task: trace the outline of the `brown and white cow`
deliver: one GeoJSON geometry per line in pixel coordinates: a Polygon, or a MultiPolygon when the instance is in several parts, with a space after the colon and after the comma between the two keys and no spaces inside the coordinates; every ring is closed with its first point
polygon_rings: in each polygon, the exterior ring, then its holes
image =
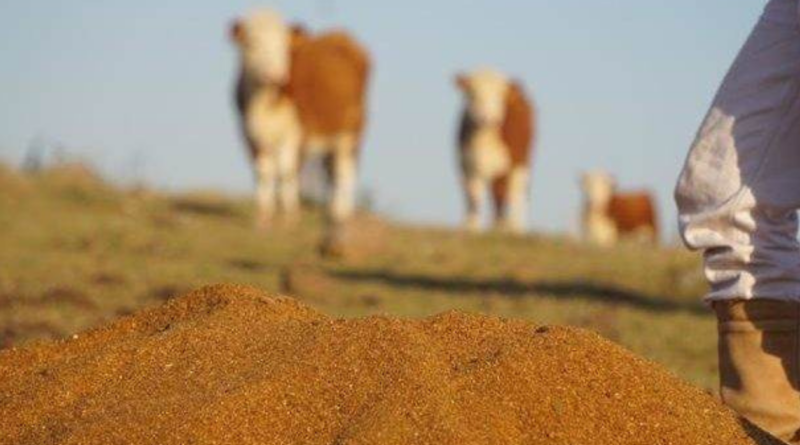
{"type": "Polygon", "coordinates": [[[459,129],[458,140],[462,180],[467,202],[466,229],[477,232],[481,227],[480,217],[487,189],[491,189],[495,213],[495,223],[498,227],[515,232],[522,232],[524,228],[525,206],[527,201],[534,122],[533,110],[521,84],[493,70],[484,69],[456,76],[456,84],[464,95],[466,104],[459,129]]]}
{"type": "Polygon", "coordinates": [[[609,246],[616,243],[621,239],[631,239],[650,242],[654,244],[658,243],[658,231],[656,210],[652,194],[646,191],[634,191],[622,193],[617,191],[616,182],[612,176],[602,171],[585,172],[581,178],[581,184],[584,195],[584,206],[582,218],[582,226],[583,236],[586,241],[603,246],[609,246]]]}
{"type": "Polygon", "coordinates": [[[305,156],[317,154],[325,157],[331,189],[328,211],[332,229],[328,236],[337,238],[340,226],[353,214],[355,204],[357,160],[366,118],[366,97],[370,66],[368,53],[344,31],[334,31],[312,36],[300,27],[289,26],[275,11],[261,10],[235,21],[231,28],[231,35],[240,52],[240,72],[236,87],[236,101],[240,115],[242,129],[254,163],[257,185],[258,222],[264,226],[272,217],[278,196],[285,212],[291,215],[297,212],[299,196],[299,176],[300,164],[305,156]]]}

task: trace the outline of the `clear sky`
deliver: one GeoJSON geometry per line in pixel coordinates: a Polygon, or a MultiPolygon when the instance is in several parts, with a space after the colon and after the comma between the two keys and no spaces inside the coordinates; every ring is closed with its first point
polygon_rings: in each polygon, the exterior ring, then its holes
{"type": "Polygon", "coordinates": [[[658,195],[663,220],[672,234],[675,210],[670,193],[688,146],[720,80],[763,7],[765,1],[695,0],[410,0],[395,2],[358,0],[214,1],[164,0],[4,0],[0,2],[0,159],[18,163],[33,138],[62,143],[72,152],[93,161],[110,176],[126,180],[139,175],[156,186],[173,189],[218,188],[235,192],[249,192],[252,179],[238,133],[230,95],[235,70],[236,56],[226,36],[230,19],[259,5],[272,6],[317,30],[339,25],[350,29],[371,51],[376,69],[370,95],[371,115],[362,164],[362,187],[373,192],[378,209],[403,220],[452,224],[461,220],[462,200],[456,176],[454,134],[461,100],[451,81],[454,72],[478,66],[494,66],[524,81],[537,103],[540,130],[533,167],[530,217],[535,230],[574,231],[581,202],[576,180],[583,169],[604,168],[616,175],[623,187],[653,189],[658,195]]]}

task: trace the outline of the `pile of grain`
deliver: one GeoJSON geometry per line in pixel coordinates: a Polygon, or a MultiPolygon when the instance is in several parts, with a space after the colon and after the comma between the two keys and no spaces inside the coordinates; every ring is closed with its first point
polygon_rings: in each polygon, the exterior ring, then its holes
{"type": "Polygon", "coordinates": [[[215,285],[70,340],[0,353],[0,444],[456,444],[687,444],[778,444],[741,425],[734,415],[701,391],[679,381],[665,371],[588,332],[569,328],[537,327],[525,322],[451,313],[416,321],[376,317],[357,320],[332,320],[289,299],[272,298],[252,288],[215,285]]]}

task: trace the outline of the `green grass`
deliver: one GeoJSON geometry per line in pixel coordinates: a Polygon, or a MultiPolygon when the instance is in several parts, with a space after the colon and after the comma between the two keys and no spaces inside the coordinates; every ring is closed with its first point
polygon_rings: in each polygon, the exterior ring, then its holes
{"type": "Polygon", "coordinates": [[[316,254],[322,226],[320,215],[310,210],[297,226],[278,225],[265,234],[253,230],[252,209],[247,199],[227,197],[211,192],[175,196],[146,190],[128,191],[113,188],[82,167],[65,165],[36,175],[25,175],[0,165],[0,341],[8,345],[69,335],[164,300],[200,285],[221,282],[247,283],[275,293],[290,294],[333,316],[352,317],[377,313],[416,318],[448,310],[463,310],[532,320],[544,324],[570,324],[594,330],[644,356],[661,363],[685,379],[711,390],[716,383],[715,328],[711,314],[698,300],[705,290],[697,257],[679,249],[624,245],[611,250],[589,247],[567,239],[537,236],[517,237],[495,234],[472,236],[452,230],[397,225],[367,214],[358,217],[346,257],[335,261],[321,258],[316,254]]]}

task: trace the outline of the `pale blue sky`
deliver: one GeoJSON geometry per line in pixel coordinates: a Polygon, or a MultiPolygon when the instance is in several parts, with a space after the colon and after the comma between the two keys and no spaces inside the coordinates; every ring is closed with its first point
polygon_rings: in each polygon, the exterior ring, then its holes
{"type": "Polygon", "coordinates": [[[126,179],[137,164],[150,184],[170,188],[219,188],[236,192],[250,191],[251,177],[238,134],[230,96],[236,58],[226,34],[230,19],[259,5],[270,5],[318,30],[336,25],[347,27],[371,49],[376,69],[371,91],[371,119],[363,153],[362,186],[373,191],[379,209],[404,220],[453,224],[461,220],[462,202],[455,169],[454,131],[461,101],[450,80],[456,71],[477,66],[495,66],[524,81],[538,104],[540,132],[534,160],[531,217],[533,229],[565,231],[574,229],[581,202],[576,180],[581,170],[602,167],[614,173],[624,187],[649,187],[657,192],[664,222],[672,230],[675,213],[670,192],[688,145],[718,83],[761,10],[765,1],[695,0],[482,0],[409,0],[393,2],[359,0],[213,1],[0,0],[0,159],[18,163],[34,136],[64,143],[71,151],[92,160],[111,176],[126,179]]]}

